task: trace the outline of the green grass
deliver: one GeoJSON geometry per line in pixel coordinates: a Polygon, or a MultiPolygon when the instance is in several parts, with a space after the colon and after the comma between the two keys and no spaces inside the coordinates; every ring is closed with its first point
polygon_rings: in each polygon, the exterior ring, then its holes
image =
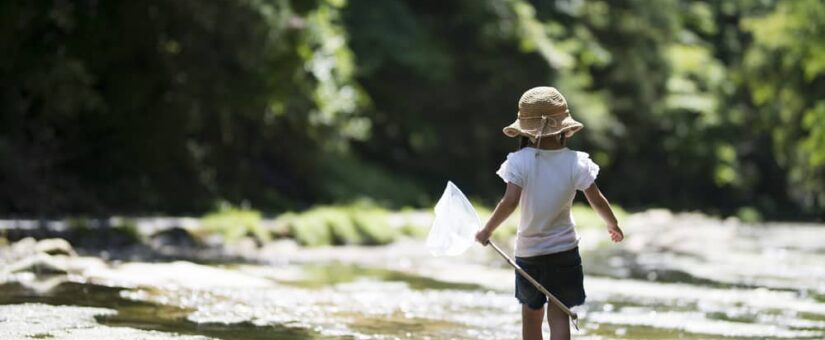
{"type": "MultiPolygon", "coordinates": [[[[576,224],[577,228],[583,229],[590,228],[602,228],[606,227],[606,224],[599,214],[588,205],[577,203],[572,206],[572,211],[576,224]]],[[[613,211],[621,227],[628,214],[624,209],[616,205],[611,205],[613,211]]]]}
{"type": "Polygon", "coordinates": [[[317,220],[323,227],[327,228],[330,235],[332,244],[336,245],[355,244],[360,244],[364,241],[364,237],[358,229],[347,210],[339,207],[324,206],[312,210],[306,214],[306,218],[317,220]]]}
{"type": "Polygon", "coordinates": [[[743,223],[747,223],[752,224],[763,222],[763,218],[760,212],[756,209],[752,207],[747,206],[739,208],[734,215],[741,220],[743,223]]]}
{"type": "Polygon", "coordinates": [[[386,244],[394,241],[401,232],[389,224],[389,212],[383,209],[363,204],[342,206],[320,206],[301,213],[288,213],[279,217],[280,222],[286,224],[289,230],[289,235],[305,246],[340,245],[375,245],[386,244]]]}
{"type": "Polygon", "coordinates": [[[224,237],[224,240],[228,242],[234,242],[246,236],[253,236],[262,241],[269,241],[271,238],[270,234],[261,226],[261,213],[255,210],[224,205],[217,211],[209,213],[201,218],[201,226],[205,232],[218,234],[224,237]]]}
{"type": "MultiPolygon", "coordinates": [[[[493,235],[493,239],[502,242],[507,241],[515,235],[517,231],[519,219],[519,210],[517,209],[497,228],[493,235]]],[[[480,219],[482,229],[492,214],[492,209],[485,206],[474,204],[475,207],[480,219]]]]}
{"type": "Polygon", "coordinates": [[[398,233],[389,223],[389,213],[385,210],[377,208],[355,208],[350,210],[350,215],[357,229],[364,237],[364,244],[373,245],[377,245],[390,243],[396,239],[398,233]]]}
{"type": "MultiPolygon", "coordinates": [[[[261,227],[261,214],[254,210],[231,207],[225,207],[218,211],[204,216],[202,220],[203,229],[208,232],[221,234],[229,242],[251,235],[267,242],[271,237],[271,233],[294,239],[302,245],[311,247],[333,245],[379,245],[391,243],[402,236],[425,238],[429,232],[431,220],[415,214],[432,212],[428,210],[417,210],[407,209],[393,213],[372,203],[363,201],[347,205],[318,206],[300,213],[290,212],[278,216],[274,224],[280,231],[272,230],[268,231],[261,227]],[[399,220],[390,223],[390,216],[399,220]]],[[[603,227],[605,224],[595,211],[583,204],[575,204],[572,209],[578,228],[603,227]]],[[[515,211],[496,231],[494,238],[500,241],[507,241],[516,234],[519,216],[519,211],[515,211]]],[[[482,226],[491,214],[491,209],[481,205],[476,205],[482,226]]],[[[614,205],[614,211],[621,222],[628,214],[621,208],[614,205]]]]}
{"type": "MultiPolygon", "coordinates": [[[[571,207],[571,210],[578,229],[605,227],[606,224],[599,214],[588,205],[577,203],[571,207]]],[[[509,218],[502,223],[496,231],[493,236],[496,240],[504,241],[516,235],[518,226],[520,211],[517,209],[509,218]]],[[[481,220],[482,228],[492,213],[491,209],[483,206],[477,205],[475,206],[481,220]]],[[[629,215],[623,208],[612,204],[612,208],[621,226],[623,220],[629,215]]]]}
{"type": "Polygon", "coordinates": [[[301,244],[305,246],[313,246],[330,245],[333,241],[332,232],[327,222],[318,214],[308,212],[302,214],[288,213],[278,217],[286,223],[289,231],[289,235],[301,244]]]}
{"type": "Polygon", "coordinates": [[[432,215],[428,218],[423,218],[428,214],[433,215],[431,210],[421,210],[405,207],[400,210],[397,215],[401,220],[401,224],[399,229],[399,233],[405,236],[416,238],[423,238],[427,236],[431,227],[432,219],[432,215]]]}
{"type": "Polygon", "coordinates": [[[423,238],[428,235],[430,226],[423,226],[412,223],[406,223],[400,228],[399,232],[403,235],[408,236],[415,238],[423,238]]]}

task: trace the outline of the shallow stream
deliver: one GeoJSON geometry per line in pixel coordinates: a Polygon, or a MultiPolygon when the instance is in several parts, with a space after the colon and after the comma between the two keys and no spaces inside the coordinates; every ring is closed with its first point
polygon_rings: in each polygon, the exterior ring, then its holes
{"type": "MultiPolygon", "coordinates": [[[[199,337],[227,339],[398,338],[432,339],[453,338],[519,338],[520,308],[512,296],[513,274],[491,250],[478,246],[459,258],[434,258],[425,253],[421,241],[407,240],[382,248],[269,249],[270,264],[200,265],[186,262],[109,264],[90,268],[80,276],[52,277],[22,275],[0,287],[0,338],[89,338],[96,326],[106,338],[176,338],[199,337]],[[58,323],[50,321],[54,314],[73,322],[58,323]]],[[[825,338],[825,226],[776,224],[755,227],[693,215],[676,215],[654,212],[634,215],[627,223],[627,242],[617,246],[608,244],[602,230],[582,228],[581,252],[585,262],[587,303],[576,309],[581,319],[575,338],[697,338],[825,338]]]]}

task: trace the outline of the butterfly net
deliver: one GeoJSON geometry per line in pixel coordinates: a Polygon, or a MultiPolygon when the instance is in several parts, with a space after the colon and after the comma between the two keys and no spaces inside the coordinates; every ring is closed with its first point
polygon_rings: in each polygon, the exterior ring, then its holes
{"type": "Polygon", "coordinates": [[[444,192],[435,207],[435,219],[426,241],[426,246],[433,255],[440,256],[456,256],[467,250],[475,242],[475,234],[480,228],[480,220],[474,208],[466,197],[452,182],[448,182],[444,192]]]}

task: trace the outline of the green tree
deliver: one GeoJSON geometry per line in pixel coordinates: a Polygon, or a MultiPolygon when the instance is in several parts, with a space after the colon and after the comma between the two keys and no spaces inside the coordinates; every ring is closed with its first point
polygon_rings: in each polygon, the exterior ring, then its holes
{"type": "Polygon", "coordinates": [[[825,91],[825,4],[819,1],[802,0],[779,2],[774,10],[768,14],[743,20],[743,27],[753,35],[754,43],[746,52],[743,68],[744,81],[750,90],[753,102],[758,108],[760,118],[757,128],[770,134],[773,141],[773,155],[786,173],[792,196],[807,209],[825,209],[825,100],[822,95],[825,91]]]}

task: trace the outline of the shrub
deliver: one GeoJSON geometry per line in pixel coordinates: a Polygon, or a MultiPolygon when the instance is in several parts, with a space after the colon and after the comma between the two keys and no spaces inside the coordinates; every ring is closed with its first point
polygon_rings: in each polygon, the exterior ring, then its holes
{"type": "Polygon", "coordinates": [[[389,215],[387,211],[379,208],[365,208],[355,207],[350,209],[350,214],[357,229],[364,239],[364,244],[371,245],[375,245],[386,244],[394,241],[397,236],[397,231],[389,224],[389,215]]]}
{"type": "Polygon", "coordinates": [[[332,237],[332,243],[337,245],[348,244],[362,244],[364,239],[355,224],[350,214],[346,209],[338,207],[320,207],[307,212],[307,215],[315,215],[327,225],[332,237]]]}
{"type": "Polygon", "coordinates": [[[223,205],[218,211],[209,213],[201,218],[201,226],[206,232],[221,234],[227,242],[231,242],[236,241],[245,236],[251,235],[262,241],[269,241],[271,237],[261,225],[261,212],[246,208],[240,208],[227,205],[223,205]]]}
{"type": "Polygon", "coordinates": [[[346,206],[320,206],[301,213],[288,213],[278,217],[280,224],[286,224],[290,235],[303,245],[310,246],[354,244],[375,245],[390,243],[395,239],[398,233],[389,223],[389,215],[387,211],[367,203],[362,202],[346,206]]]}
{"type": "Polygon", "coordinates": [[[736,217],[744,223],[748,223],[752,224],[761,222],[763,220],[760,212],[756,209],[752,207],[747,206],[739,208],[736,212],[736,217]]]}
{"type": "Polygon", "coordinates": [[[399,230],[399,232],[403,235],[418,238],[423,238],[427,236],[429,232],[429,226],[424,226],[408,222],[403,224],[399,230]]]}
{"type": "Polygon", "coordinates": [[[434,216],[431,211],[419,210],[408,207],[400,209],[396,216],[401,220],[395,225],[398,229],[398,232],[403,235],[418,238],[426,237],[430,229],[434,216]]]}
{"type": "Polygon", "coordinates": [[[291,236],[302,245],[307,246],[317,246],[328,245],[332,243],[333,237],[331,231],[326,222],[318,214],[308,214],[293,214],[288,223],[291,236]]]}

